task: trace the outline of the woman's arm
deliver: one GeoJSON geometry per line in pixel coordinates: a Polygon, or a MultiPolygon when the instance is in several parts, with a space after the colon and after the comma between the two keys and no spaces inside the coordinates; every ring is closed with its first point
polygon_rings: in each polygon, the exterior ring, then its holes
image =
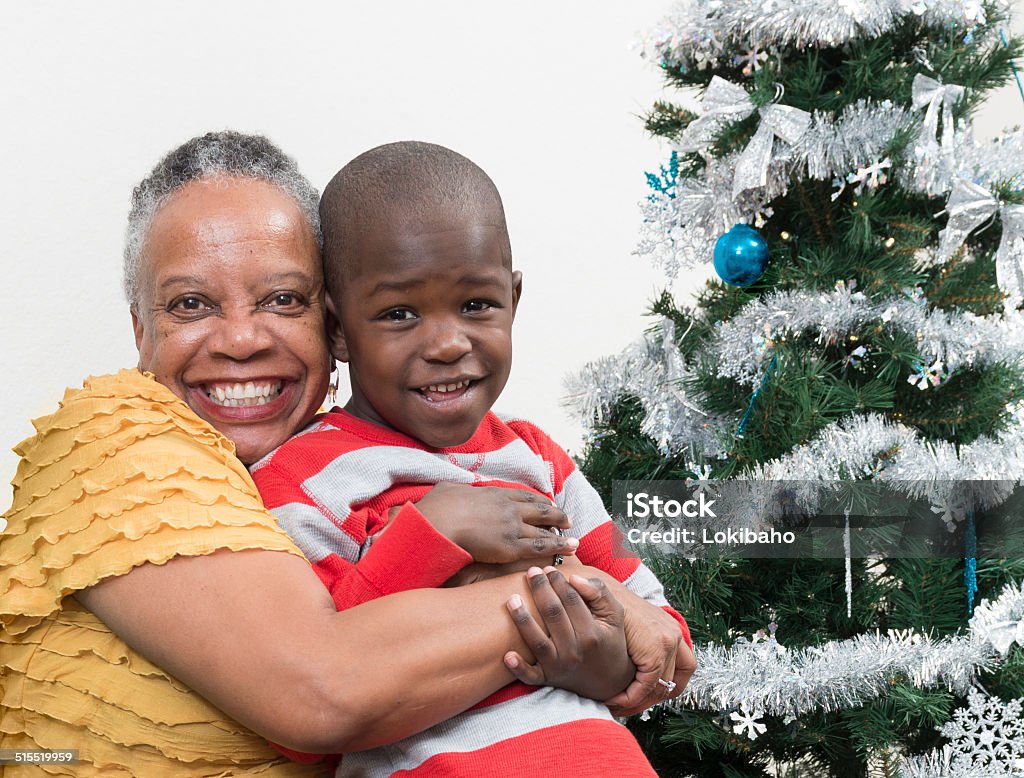
{"type": "MultiPolygon", "coordinates": [[[[175,558],[163,565],[146,564],[77,593],[78,599],[133,648],[194,689],[233,718],[273,741],[300,751],[334,753],[366,749],[397,740],[453,716],[514,679],[501,662],[505,652],[528,650],[504,603],[515,593],[532,609],[533,598],[522,574],[455,589],[410,591],[389,596],[340,613],[306,562],[287,553],[254,550],[175,558]]],[[[546,624],[552,602],[544,604],[546,624]]]]}

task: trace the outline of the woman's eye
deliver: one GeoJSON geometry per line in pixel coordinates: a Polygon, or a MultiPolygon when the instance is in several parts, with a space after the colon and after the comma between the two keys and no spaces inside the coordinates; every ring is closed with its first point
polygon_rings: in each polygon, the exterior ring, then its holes
{"type": "Polygon", "coordinates": [[[407,321],[415,318],[415,314],[410,309],[391,309],[383,314],[382,318],[389,321],[393,321],[397,322],[402,321],[407,321]]]}
{"type": "Polygon", "coordinates": [[[200,312],[210,309],[209,304],[202,297],[191,295],[185,295],[172,302],[168,309],[173,312],[192,313],[200,312]]]}
{"type": "Polygon", "coordinates": [[[264,304],[273,307],[289,308],[296,307],[303,304],[302,298],[297,294],[290,292],[279,292],[270,296],[264,304]]]}

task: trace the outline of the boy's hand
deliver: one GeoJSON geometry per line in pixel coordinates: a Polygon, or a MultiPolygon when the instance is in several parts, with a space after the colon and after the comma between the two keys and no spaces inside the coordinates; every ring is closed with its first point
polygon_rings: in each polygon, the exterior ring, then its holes
{"type": "Polygon", "coordinates": [[[623,608],[600,579],[571,575],[568,580],[552,566],[543,571],[533,567],[527,574],[531,591],[547,632],[536,623],[521,602],[510,601],[508,607],[523,638],[538,662],[531,666],[515,651],[507,653],[504,660],[510,672],[520,681],[533,685],[549,685],[563,688],[592,699],[602,700],[624,687],[634,675],[635,669],[627,654],[623,620],[623,608]]]}
{"type": "Polygon", "coordinates": [[[503,564],[525,559],[548,562],[556,555],[574,555],[579,540],[557,535],[548,528],[567,529],[571,523],[565,514],[541,495],[525,490],[440,482],[415,504],[418,509],[438,531],[471,554],[476,562],[503,564]]]}

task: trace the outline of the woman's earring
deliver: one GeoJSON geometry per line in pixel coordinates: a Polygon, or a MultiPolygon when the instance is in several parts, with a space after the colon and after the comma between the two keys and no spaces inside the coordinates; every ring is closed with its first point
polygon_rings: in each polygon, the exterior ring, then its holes
{"type": "Polygon", "coordinates": [[[334,366],[332,366],[332,378],[329,384],[328,391],[328,398],[329,404],[333,405],[336,403],[337,395],[339,389],[340,377],[340,371],[334,366]]]}

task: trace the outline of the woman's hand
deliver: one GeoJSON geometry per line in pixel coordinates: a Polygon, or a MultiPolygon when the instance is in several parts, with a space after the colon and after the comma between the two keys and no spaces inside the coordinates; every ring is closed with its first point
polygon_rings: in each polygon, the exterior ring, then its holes
{"type": "Polygon", "coordinates": [[[679,623],[665,611],[623,588],[615,593],[620,597],[624,610],[625,633],[630,658],[637,668],[635,676],[625,690],[605,700],[613,715],[622,717],[639,713],[657,703],[681,694],[696,667],[696,661],[691,649],[683,642],[679,623]],[[675,682],[671,692],[661,681],[675,682]]]}
{"type": "Polygon", "coordinates": [[[530,590],[547,632],[535,621],[518,596],[510,598],[507,606],[521,635],[538,662],[528,665],[517,652],[511,651],[505,655],[505,665],[517,679],[527,684],[556,686],[593,699],[604,700],[626,687],[637,672],[627,652],[622,607],[600,579],[587,579],[574,574],[568,579],[553,566],[543,569],[532,567],[527,573],[530,590]]]}

